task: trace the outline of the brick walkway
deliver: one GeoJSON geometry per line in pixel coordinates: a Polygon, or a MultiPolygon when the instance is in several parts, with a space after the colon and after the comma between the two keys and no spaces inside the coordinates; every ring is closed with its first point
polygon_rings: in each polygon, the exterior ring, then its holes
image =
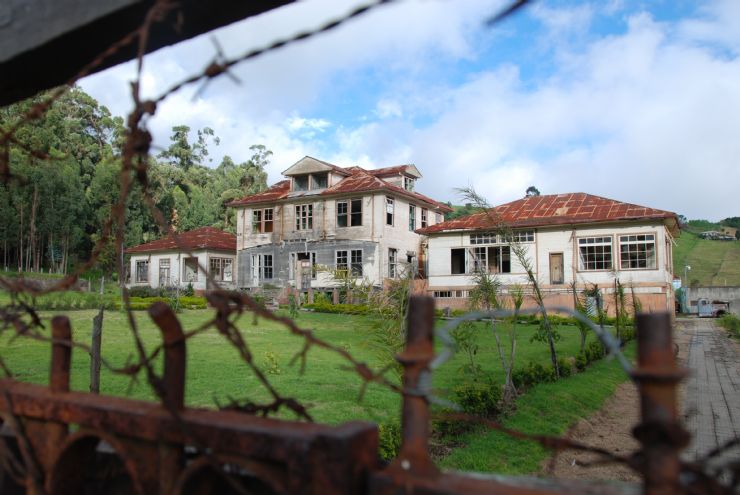
{"type": "MultiPolygon", "coordinates": [[[[740,436],[740,357],[734,345],[712,319],[696,319],[678,319],[677,326],[677,338],[688,343],[688,352],[685,364],[690,370],[691,374],[686,380],[684,410],[684,421],[693,438],[691,445],[685,450],[685,458],[689,461],[701,456],[729,440],[740,436]]],[[[722,463],[732,458],[737,459],[740,454],[740,448],[735,448],[716,461],[722,463]]]]}

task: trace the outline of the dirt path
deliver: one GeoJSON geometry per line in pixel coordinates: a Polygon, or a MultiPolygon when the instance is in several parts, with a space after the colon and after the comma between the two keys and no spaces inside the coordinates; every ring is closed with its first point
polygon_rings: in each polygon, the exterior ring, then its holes
{"type": "MultiPolygon", "coordinates": [[[[726,440],[740,434],[739,422],[740,418],[740,345],[729,340],[712,320],[682,319],[676,323],[675,340],[679,347],[678,365],[690,367],[691,374],[679,391],[679,402],[682,406],[682,417],[694,440],[685,453],[686,458],[693,459],[726,440]]],[[[639,419],[639,397],[634,383],[626,382],[617,387],[615,394],[606,401],[602,409],[587,419],[582,420],[570,430],[570,438],[589,445],[598,446],[619,454],[629,454],[638,448],[638,443],[632,438],[631,431],[639,419]]],[[[628,468],[616,465],[610,465],[587,467],[586,464],[595,460],[596,456],[573,451],[565,451],[558,456],[553,466],[551,461],[542,469],[556,477],[574,479],[604,479],[628,481],[639,481],[638,477],[628,468]]],[[[738,456],[739,452],[735,451],[726,454],[738,456]]]]}

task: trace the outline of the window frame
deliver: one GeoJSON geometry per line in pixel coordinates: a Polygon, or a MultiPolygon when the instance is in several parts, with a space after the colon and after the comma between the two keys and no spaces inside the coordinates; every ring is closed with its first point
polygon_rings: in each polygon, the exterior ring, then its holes
{"type": "Polygon", "coordinates": [[[421,228],[426,228],[428,225],[428,209],[426,208],[421,208],[421,228]]]}
{"type": "Polygon", "coordinates": [[[337,228],[360,227],[363,225],[362,219],[363,213],[363,198],[349,198],[351,199],[339,200],[336,201],[336,224],[337,228]],[[340,217],[344,217],[344,225],[340,225],[340,217]],[[340,213],[340,205],[343,205],[344,212],[340,213]],[[359,206],[359,211],[355,211],[355,206],[359,206]]]}
{"type": "Polygon", "coordinates": [[[614,237],[612,233],[607,235],[596,235],[580,236],[576,237],[577,255],[578,259],[577,270],[579,272],[589,272],[610,271],[614,271],[615,260],[614,237]],[[610,267],[606,268],[586,268],[583,262],[582,253],[581,251],[582,247],[597,246],[604,246],[606,243],[591,243],[581,246],[581,240],[590,239],[609,239],[610,241],[609,245],[610,249],[610,267]]]}
{"type": "Polygon", "coordinates": [[[137,260],[135,263],[135,283],[149,283],[149,258],[144,260],[137,260]],[[145,271],[140,269],[140,264],[146,267],[145,271]],[[146,276],[141,279],[142,272],[146,276]]]}
{"type": "Polygon", "coordinates": [[[191,283],[198,282],[199,274],[200,270],[199,261],[195,255],[190,257],[186,257],[182,259],[182,273],[183,271],[182,278],[183,282],[191,283]],[[188,260],[195,260],[195,269],[193,273],[193,278],[189,279],[186,275],[186,271],[188,267],[188,260]]]}
{"type": "Polygon", "coordinates": [[[209,274],[215,281],[220,282],[233,282],[233,259],[226,257],[211,257],[209,260],[209,274]],[[231,275],[229,279],[226,279],[225,274],[227,265],[232,266],[230,271],[231,275]],[[214,268],[218,269],[217,270],[217,274],[214,274],[214,268]]]}
{"type": "Polygon", "coordinates": [[[159,258],[158,263],[158,282],[161,287],[163,278],[165,279],[165,285],[169,285],[171,278],[171,268],[172,266],[170,258],[159,258]],[[167,274],[167,277],[162,277],[163,270],[166,270],[167,274]]]}
{"type": "Polygon", "coordinates": [[[304,203],[306,204],[295,205],[294,211],[295,213],[295,231],[304,231],[313,230],[313,203],[304,203]]]}
{"type": "Polygon", "coordinates": [[[388,277],[394,279],[398,278],[399,273],[398,270],[398,249],[394,248],[388,248],[388,277]]]}
{"type": "Polygon", "coordinates": [[[363,265],[363,249],[351,249],[350,252],[350,268],[349,266],[351,276],[358,278],[363,277],[364,272],[363,265]],[[359,253],[359,261],[356,260],[356,254],[359,253]]]}
{"type": "Polygon", "coordinates": [[[619,261],[619,271],[652,271],[661,269],[658,257],[658,236],[656,231],[652,231],[650,232],[628,233],[623,233],[617,234],[617,238],[616,240],[618,249],[619,261]],[[631,236],[652,236],[652,241],[646,241],[652,243],[654,252],[654,266],[652,267],[623,268],[622,245],[636,244],[640,241],[628,242],[623,242],[621,237],[629,237],[631,236]]]}
{"type": "Polygon", "coordinates": [[[409,231],[413,233],[416,229],[416,205],[410,203],[409,206],[409,231]]]}
{"type": "Polygon", "coordinates": [[[269,208],[252,209],[252,233],[272,233],[274,230],[274,207],[267,207],[269,208]],[[267,218],[269,212],[269,219],[267,218]],[[269,224],[269,230],[267,229],[269,224]]]}
{"type": "Polygon", "coordinates": [[[415,179],[411,177],[405,176],[403,176],[403,186],[404,190],[411,192],[413,192],[415,184],[415,179]]]}
{"type": "Polygon", "coordinates": [[[385,204],[386,208],[386,225],[393,226],[395,225],[395,198],[389,196],[385,196],[386,200],[385,204]],[[390,222],[388,221],[390,218],[390,222]]]}

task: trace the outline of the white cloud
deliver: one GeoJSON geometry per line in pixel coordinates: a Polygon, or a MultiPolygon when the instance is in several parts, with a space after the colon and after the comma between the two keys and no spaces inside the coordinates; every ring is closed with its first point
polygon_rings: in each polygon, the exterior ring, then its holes
{"type": "MultiPolygon", "coordinates": [[[[522,197],[527,186],[535,185],[544,193],[582,191],[676,211],[692,217],[718,218],[735,215],[740,141],[736,136],[740,125],[740,24],[739,1],[725,0],[709,3],[696,18],[657,23],[648,12],[628,11],[623,2],[560,8],[538,3],[531,15],[545,26],[538,32],[519,33],[509,24],[491,33],[478,26],[502,1],[454,3],[411,1],[385,7],[332,32],[236,67],[241,86],[222,76],[194,97],[197,85],[169,96],[151,121],[157,146],[166,146],[171,126],[185,123],[194,129],[210,125],[223,140],[214,157],[229,153],[237,162],[250,158],[249,144],[262,143],[275,152],[269,180],[279,180],[279,172],[306,154],[343,165],[380,166],[415,162],[424,174],[419,190],[435,197],[457,201],[451,189],[472,184],[495,203],[522,197]],[[505,50],[512,38],[555,49],[555,68],[543,78],[531,79],[531,68],[516,60],[484,66],[488,49],[505,50]],[[357,101],[347,101],[329,117],[324,108],[325,97],[337,86],[356,86],[358,96],[370,101],[359,115],[357,101]],[[598,36],[590,31],[595,15],[622,15],[627,29],[621,34],[598,36]],[[462,61],[476,68],[459,77],[437,79],[439,67],[462,61]],[[364,85],[367,73],[389,78],[388,85],[373,89],[364,85]]],[[[296,4],[214,32],[229,56],[272,41],[275,37],[316,25],[351,9],[344,3],[325,0],[296,4]]],[[[147,58],[143,92],[152,97],[183,77],[203,69],[214,55],[207,36],[160,51],[147,58]]],[[[119,115],[130,109],[127,81],[133,79],[133,64],[126,64],[83,80],[83,87],[119,115]]]]}

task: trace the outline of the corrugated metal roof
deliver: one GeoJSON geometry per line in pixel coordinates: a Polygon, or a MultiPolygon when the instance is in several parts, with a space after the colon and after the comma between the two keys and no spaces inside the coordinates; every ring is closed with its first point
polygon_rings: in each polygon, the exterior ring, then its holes
{"type": "Polygon", "coordinates": [[[533,196],[527,197],[494,207],[486,212],[481,212],[451,220],[417,230],[418,233],[427,234],[458,230],[481,230],[498,228],[502,226],[513,227],[539,227],[543,226],[653,219],[673,219],[677,226],[677,215],[671,212],[623,202],[584,193],[566,193],[568,194],[533,196]]]}
{"type": "MultiPolygon", "coordinates": [[[[442,212],[451,211],[449,207],[426,196],[412,191],[408,191],[400,187],[390,183],[376,176],[375,172],[392,169],[397,167],[391,167],[384,169],[368,170],[355,166],[343,170],[350,172],[350,176],[344,178],[336,184],[322,191],[320,195],[348,194],[358,192],[385,191],[391,192],[415,199],[431,206],[442,212]]],[[[226,206],[240,206],[258,203],[271,202],[288,198],[290,191],[290,180],[283,180],[265,191],[230,202],[226,206]]]]}
{"type": "Polygon", "coordinates": [[[236,235],[211,227],[203,227],[189,231],[175,234],[177,239],[172,235],[147,243],[132,247],[125,250],[126,253],[154,252],[158,251],[207,249],[236,252],[236,235]]]}

